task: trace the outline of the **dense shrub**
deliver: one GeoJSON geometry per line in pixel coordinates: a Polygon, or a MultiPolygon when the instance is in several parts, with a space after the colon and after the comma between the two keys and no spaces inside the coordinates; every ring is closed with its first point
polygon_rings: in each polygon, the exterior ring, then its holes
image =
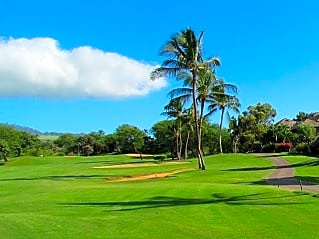
{"type": "Polygon", "coordinates": [[[302,142],[303,143],[300,143],[293,147],[290,152],[292,154],[300,154],[307,155],[308,153],[308,148],[307,144],[302,142]]]}
{"type": "Polygon", "coordinates": [[[266,144],[263,148],[262,151],[262,152],[267,153],[271,153],[275,152],[275,144],[271,143],[266,144]]]}
{"type": "Polygon", "coordinates": [[[154,160],[162,161],[165,160],[166,156],[164,155],[155,155],[154,158],[154,160]]]}
{"type": "Polygon", "coordinates": [[[319,156],[319,137],[317,137],[312,143],[310,146],[312,154],[316,156],[319,156]]]}

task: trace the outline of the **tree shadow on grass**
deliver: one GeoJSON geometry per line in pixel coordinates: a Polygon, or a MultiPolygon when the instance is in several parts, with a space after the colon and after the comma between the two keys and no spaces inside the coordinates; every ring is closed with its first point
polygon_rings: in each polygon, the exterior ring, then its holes
{"type": "Polygon", "coordinates": [[[300,180],[303,186],[304,185],[318,185],[319,183],[319,177],[315,176],[316,177],[310,176],[295,176],[297,177],[292,177],[274,178],[264,179],[256,181],[250,182],[239,182],[235,184],[257,185],[265,185],[284,186],[300,186],[300,180]]]}
{"type": "Polygon", "coordinates": [[[91,179],[104,179],[109,176],[105,175],[54,175],[52,176],[33,177],[26,177],[14,178],[10,178],[0,179],[0,181],[25,181],[40,180],[44,180],[61,181],[72,180],[91,179]]]}
{"type": "Polygon", "coordinates": [[[254,171],[267,170],[274,169],[289,168],[306,167],[310,167],[319,166],[319,160],[308,160],[302,162],[288,165],[278,166],[274,166],[256,167],[236,168],[234,168],[223,170],[221,171],[254,171]]]}
{"type": "Polygon", "coordinates": [[[277,157],[288,156],[288,153],[270,153],[268,154],[264,153],[266,154],[261,153],[257,153],[252,155],[263,158],[270,158],[277,157]]]}
{"type": "Polygon", "coordinates": [[[131,211],[143,209],[157,208],[176,207],[180,206],[203,205],[216,204],[241,205],[286,205],[301,204],[305,204],[305,202],[280,201],[281,199],[297,197],[303,195],[297,195],[275,196],[265,196],[261,193],[255,194],[251,194],[235,196],[229,196],[225,194],[221,193],[216,193],[211,195],[211,198],[189,198],[173,197],[161,196],[153,197],[149,199],[138,201],[117,201],[95,202],[81,202],[61,203],[59,204],[64,206],[97,207],[102,207],[106,209],[106,211],[131,211]],[[122,207],[119,210],[118,207],[122,207]]]}

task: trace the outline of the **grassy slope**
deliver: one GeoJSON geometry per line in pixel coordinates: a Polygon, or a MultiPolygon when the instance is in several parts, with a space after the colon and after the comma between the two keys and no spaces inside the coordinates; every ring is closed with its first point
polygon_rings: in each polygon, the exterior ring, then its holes
{"type": "Polygon", "coordinates": [[[122,156],[54,158],[23,158],[14,160],[4,166],[0,166],[0,238],[170,238],[319,238],[319,199],[308,194],[301,194],[263,185],[262,179],[271,173],[269,161],[249,155],[224,155],[219,156],[207,157],[208,171],[194,171],[182,173],[163,179],[128,182],[106,182],[104,178],[122,175],[130,175],[171,170],[179,168],[196,167],[195,161],[189,164],[123,169],[93,169],[94,166],[141,161],[122,156]],[[256,165],[258,169],[266,170],[255,170],[256,165]]]}

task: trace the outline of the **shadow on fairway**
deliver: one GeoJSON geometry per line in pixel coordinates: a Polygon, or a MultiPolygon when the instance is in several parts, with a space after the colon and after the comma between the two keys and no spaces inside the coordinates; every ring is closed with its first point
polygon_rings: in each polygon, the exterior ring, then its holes
{"type": "Polygon", "coordinates": [[[0,183],[2,181],[23,181],[40,180],[46,180],[61,181],[70,180],[89,179],[103,179],[107,177],[107,175],[56,175],[52,176],[34,177],[30,177],[12,178],[0,179],[0,183]]]}
{"type": "Polygon", "coordinates": [[[291,168],[304,167],[308,167],[319,166],[319,160],[310,160],[306,161],[289,165],[281,166],[275,166],[257,167],[253,167],[239,168],[235,168],[223,170],[221,171],[256,171],[265,170],[285,168],[291,168]]]}
{"type": "Polygon", "coordinates": [[[302,184],[305,185],[318,185],[319,183],[319,177],[315,176],[316,177],[310,176],[306,176],[302,177],[300,176],[296,176],[294,177],[276,178],[264,179],[256,181],[251,182],[237,182],[233,184],[237,184],[256,185],[275,185],[284,186],[295,185],[299,185],[301,179],[302,184]]]}
{"type": "Polygon", "coordinates": [[[259,153],[261,154],[257,153],[256,154],[252,154],[252,155],[262,158],[270,158],[275,157],[288,156],[288,154],[286,153],[275,153],[267,154],[259,153]]]}
{"type": "Polygon", "coordinates": [[[302,195],[273,196],[268,197],[261,194],[253,194],[234,196],[228,196],[222,193],[216,193],[211,195],[212,197],[207,199],[193,198],[168,197],[164,196],[159,196],[150,198],[150,199],[138,201],[120,201],[98,202],[84,202],[64,203],[60,203],[60,205],[67,206],[102,207],[108,209],[105,211],[129,211],[143,209],[153,208],[174,207],[180,206],[203,205],[216,204],[243,205],[284,205],[301,204],[305,204],[300,202],[289,202],[285,201],[280,203],[280,199],[302,196],[302,195]],[[119,210],[118,207],[122,207],[119,210]]]}

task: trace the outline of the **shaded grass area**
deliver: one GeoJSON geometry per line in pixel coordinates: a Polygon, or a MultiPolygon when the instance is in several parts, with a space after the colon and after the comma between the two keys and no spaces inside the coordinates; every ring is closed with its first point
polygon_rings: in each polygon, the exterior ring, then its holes
{"type": "MultiPolygon", "coordinates": [[[[22,158],[13,160],[0,168],[0,232],[1,238],[198,238],[318,238],[319,232],[319,200],[310,194],[286,191],[275,187],[252,183],[265,179],[272,171],[271,163],[267,160],[250,155],[219,155],[206,157],[208,171],[190,171],[165,178],[140,181],[104,183],[106,177],[125,176],[155,172],[162,172],[184,168],[197,168],[195,159],[188,164],[153,167],[110,169],[94,169],[95,166],[129,163],[141,163],[139,159],[133,159],[122,155],[98,157],[76,157],[22,158]],[[232,170],[238,168],[254,168],[266,168],[262,170],[232,170]]],[[[143,162],[152,162],[151,159],[143,162]]]]}

